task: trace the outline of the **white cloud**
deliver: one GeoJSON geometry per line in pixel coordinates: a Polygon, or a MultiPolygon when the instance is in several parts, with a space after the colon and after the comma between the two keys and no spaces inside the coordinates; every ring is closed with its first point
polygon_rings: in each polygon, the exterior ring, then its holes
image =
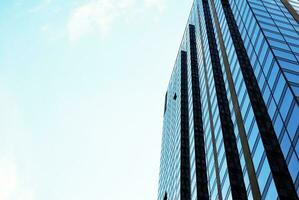
{"type": "Polygon", "coordinates": [[[0,199],[3,200],[34,200],[34,192],[32,188],[28,188],[28,186],[25,186],[22,179],[21,178],[18,173],[16,164],[14,160],[11,155],[8,154],[0,158],[0,199]]]}
{"type": "Polygon", "coordinates": [[[35,198],[34,191],[27,188],[25,189],[20,191],[17,196],[16,199],[17,200],[34,200],[35,198]]]}
{"type": "Polygon", "coordinates": [[[41,26],[41,31],[44,32],[48,32],[50,28],[50,25],[49,24],[45,24],[41,26]]]}
{"type": "Polygon", "coordinates": [[[115,8],[114,2],[109,0],[99,0],[97,1],[91,1],[83,5],[76,8],[72,15],[68,25],[69,36],[71,41],[74,41],[80,38],[84,35],[94,31],[99,32],[104,35],[108,30],[110,25],[113,21],[117,15],[115,8]]]}
{"type": "Polygon", "coordinates": [[[138,0],[91,0],[86,3],[82,5],[77,7],[72,13],[70,19],[68,23],[68,32],[70,41],[73,42],[91,33],[98,33],[102,38],[106,36],[117,20],[123,20],[124,22],[128,22],[129,15],[140,9],[145,11],[149,8],[154,8],[160,11],[164,9],[164,0],[144,0],[141,4],[136,2],[138,0]]]}
{"type": "Polygon", "coordinates": [[[101,34],[101,36],[105,37],[115,20],[117,18],[123,15],[123,13],[135,6],[135,0],[92,0],[87,3],[76,8],[72,14],[71,18],[68,25],[69,36],[71,41],[74,41],[89,33],[94,32],[101,34]]]}
{"type": "Polygon", "coordinates": [[[161,12],[165,9],[165,0],[145,0],[145,2],[146,6],[151,7],[157,9],[161,12]]]}
{"type": "Polygon", "coordinates": [[[47,7],[51,4],[53,0],[43,0],[41,3],[35,6],[28,10],[30,11],[27,12],[31,13],[35,13],[40,11],[47,7]]]}
{"type": "Polygon", "coordinates": [[[17,160],[15,155],[16,147],[19,145],[26,133],[24,124],[25,124],[16,98],[5,86],[3,83],[0,87],[1,94],[0,95],[0,136],[1,140],[0,141],[0,200],[34,200],[34,192],[32,187],[25,183],[25,180],[21,170],[21,166],[18,166],[16,160],[17,160]]]}
{"type": "Polygon", "coordinates": [[[3,200],[10,200],[16,188],[17,184],[17,179],[16,168],[15,163],[11,160],[7,158],[1,158],[0,161],[0,199],[3,200]]]}
{"type": "Polygon", "coordinates": [[[18,0],[14,3],[16,4],[14,5],[18,7],[23,5],[24,1],[25,0],[18,0]]]}

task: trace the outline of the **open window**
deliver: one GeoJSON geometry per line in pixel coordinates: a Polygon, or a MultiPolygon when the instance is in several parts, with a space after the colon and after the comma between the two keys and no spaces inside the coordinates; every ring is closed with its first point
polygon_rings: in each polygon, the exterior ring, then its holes
{"type": "Polygon", "coordinates": [[[176,92],[173,97],[174,100],[176,100],[177,96],[176,92]]]}

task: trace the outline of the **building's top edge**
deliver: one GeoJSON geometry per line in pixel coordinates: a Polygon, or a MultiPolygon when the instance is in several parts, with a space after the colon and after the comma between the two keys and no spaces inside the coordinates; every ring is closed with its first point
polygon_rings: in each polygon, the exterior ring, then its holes
{"type": "MultiPolygon", "coordinates": [[[[173,65],[173,67],[170,80],[172,79],[173,74],[176,66],[176,64],[179,58],[180,52],[182,50],[184,50],[183,45],[184,47],[183,43],[188,30],[188,26],[191,18],[193,9],[196,4],[196,0],[194,0],[191,7],[187,21],[185,26],[185,30],[184,30],[180,44],[178,50],[177,55],[175,61],[173,65]]],[[[169,86],[171,82],[171,81],[168,82],[167,91],[169,87],[169,86]]]]}

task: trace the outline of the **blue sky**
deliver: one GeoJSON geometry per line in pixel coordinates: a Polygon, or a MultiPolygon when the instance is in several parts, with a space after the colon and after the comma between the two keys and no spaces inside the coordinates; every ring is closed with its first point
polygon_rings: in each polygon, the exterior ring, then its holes
{"type": "Polygon", "coordinates": [[[156,199],[157,195],[164,98],[168,82],[191,6],[192,0],[181,1],[161,0],[9,0],[2,0],[0,4],[0,176],[0,200],[7,200],[116,200],[120,199],[137,200],[147,200],[156,199]]]}

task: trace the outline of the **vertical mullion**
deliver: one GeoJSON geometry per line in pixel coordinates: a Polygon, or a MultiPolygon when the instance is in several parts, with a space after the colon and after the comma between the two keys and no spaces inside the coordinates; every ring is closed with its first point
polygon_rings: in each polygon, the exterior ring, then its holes
{"type": "Polygon", "coordinates": [[[200,99],[200,93],[198,73],[198,66],[197,55],[196,42],[195,29],[194,25],[189,25],[189,29],[190,51],[191,67],[192,89],[193,107],[194,129],[195,152],[196,166],[197,193],[198,199],[207,200],[209,199],[207,181],[206,159],[205,156],[205,146],[203,126],[202,117],[202,109],[200,99]]]}
{"type": "Polygon", "coordinates": [[[187,66],[187,52],[185,51],[181,51],[181,200],[190,200],[191,198],[191,191],[190,186],[191,188],[190,177],[190,171],[189,140],[189,123],[188,102],[188,97],[187,66]]]}
{"type": "Polygon", "coordinates": [[[282,153],[277,136],[276,136],[272,122],[268,112],[260,90],[258,84],[257,80],[255,76],[240,33],[234,17],[232,11],[230,4],[227,0],[221,0],[222,5],[234,46],[235,47],[237,56],[248,94],[254,113],[255,118],[257,123],[268,160],[275,184],[277,189],[278,195],[280,199],[291,199],[297,200],[298,198],[294,185],[285,160],[282,153]]]}
{"type": "Polygon", "coordinates": [[[241,143],[244,155],[246,167],[249,176],[250,186],[252,190],[252,194],[254,199],[256,200],[261,199],[261,194],[259,188],[257,179],[253,163],[247,138],[243,120],[241,114],[240,105],[239,107],[238,99],[233,81],[228,60],[228,57],[226,53],[223,39],[221,31],[220,25],[216,12],[215,3],[214,5],[214,0],[211,0],[211,3],[212,11],[215,21],[216,29],[218,34],[218,38],[223,58],[223,61],[227,77],[229,88],[230,91],[233,104],[233,108],[235,112],[237,124],[240,136],[241,143]]]}
{"type": "Polygon", "coordinates": [[[202,0],[207,32],[210,53],[215,86],[220,118],[226,157],[230,184],[233,199],[247,199],[247,193],[245,187],[237,146],[236,139],[230,113],[229,105],[226,92],[225,85],[222,72],[216,40],[214,32],[213,27],[209,4],[207,0],[202,0]]]}
{"type": "Polygon", "coordinates": [[[207,71],[207,65],[206,61],[204,45],[203,44],[202,25],[201,18],[199,14],[200,13],[199,8],[198,6],[197,8],[198,17],[199,23],[199,28],[200,38],[202,50],[203,66],[206,92],[207,96],[208,109],[209,115],[209,122],[211,131],[211,135],[213,152],[214,166],[215,166],[216,180],[217,185],[218,199],[220,200],[224,199],[222,197],[222,190],[220,178],[219,174],[220,174],[219,170],[218,155],[216,144],[215,136],[215,132],[212,117],[213,117],[212,112],[211,100],[209,91],[210,91],[209,87],[207,71]]]}
{"type": "Polygon", "coordinates": [[[281,1],[293,17],[297,22],[298,24],[299,22],[299,16],[295,9],[293,7],[290,3],[289,0],[281,0],[281,1]]]}

